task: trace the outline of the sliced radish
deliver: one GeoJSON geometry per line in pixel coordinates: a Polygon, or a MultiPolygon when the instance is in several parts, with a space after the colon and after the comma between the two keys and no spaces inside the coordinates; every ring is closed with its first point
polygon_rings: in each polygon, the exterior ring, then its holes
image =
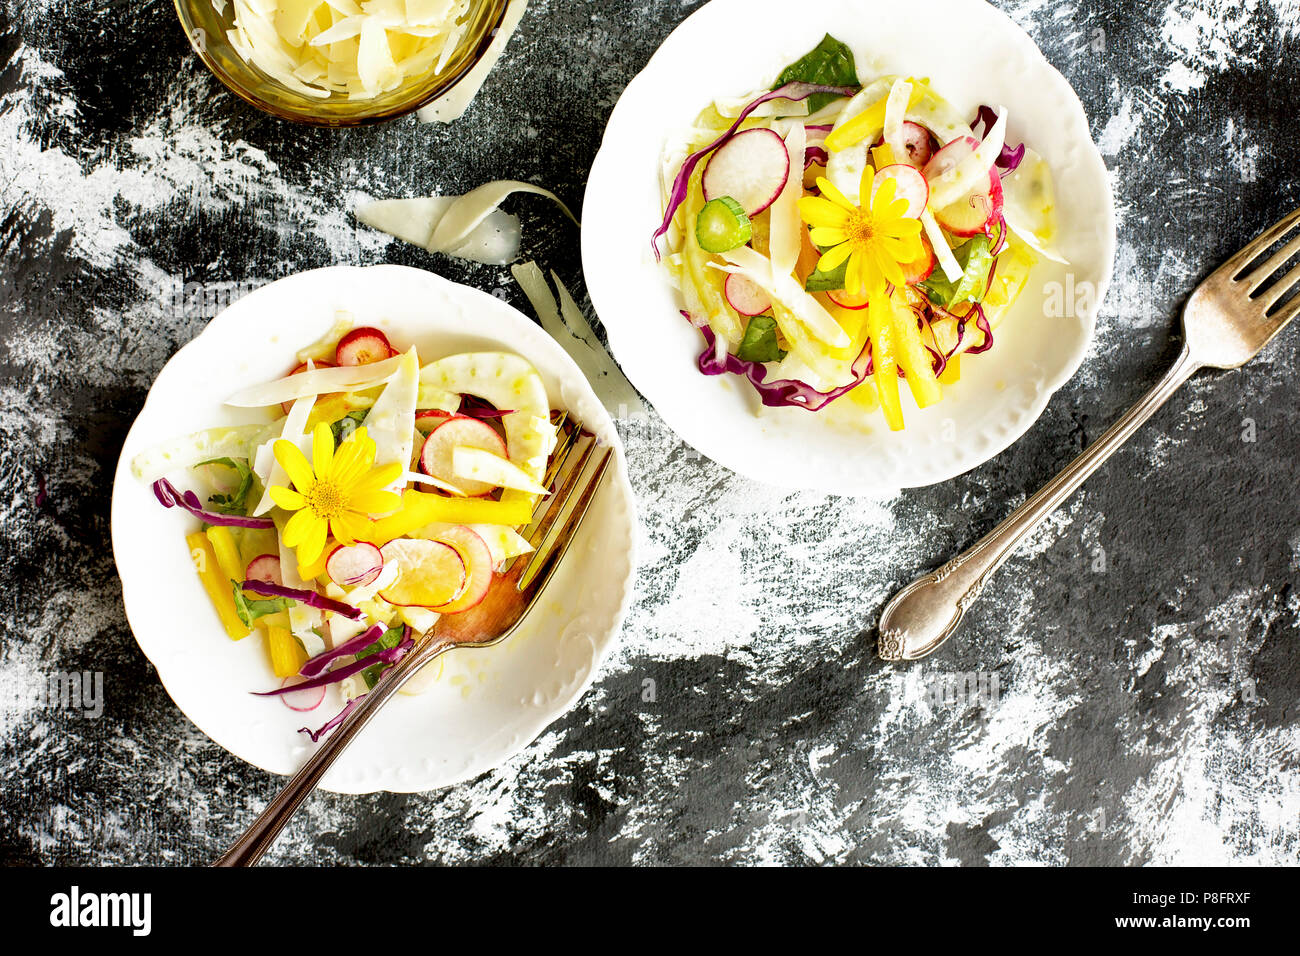
{"type": "Polygon", "coordinates": [[[928,129],[916,123],[909,121],[904,121],[902,125],[902,143],[904,155],[898,156],[899,161],[917,168],[922,168],[929,162],[933,154],[933,139],[928,129]]]}
{"type": "MultiPolygon", "coordinates": [[[[334,363],[326,361],[313,361],[310,365],[311,369],[331,368],[336,367],[334,363]]],[[[298,374],[309,370],[309,364],[304,362],[292,370],[289,374],[292,375],[298,374]]],[[[281,407],[285,414],[287,415],[293,403],[291,402],[282,402],[281,407]]]]}
{"type": "Polygon", "coordinates": [[[465,611],[478,605],[487,594],[493,580],[493,562],[491,550],[481,536],[466,526],[457,526],[440,534],[436,541],[451,546],[458,552],[467,570],[468,580],[461,594],[449,603],[431,609],[442,614],[453,614],[465,611]]]}
{"type": "Polygon", "coordinates": [[[465,416],[453,416],[435,428],[426,438],[420,454],[420,468],[425,474],[459,488],[467,495],[472,497],[487,494],[496,486],[483,482],[456,478],[453,466],[453,452],[456,447],[466,447],[480,449],[504,458],[508,456],[505,442],[494,428],[483,421],[465,416]]]}
{"type": "Polygon", "coordinates": [[[878,191],[884,183],[891,180],[895,182],[895,199],[905,199],[908,205],[904,215],[917,218],[925,211],[929,195],[929,187],[925,177],[917,168],[906,164],[898,163],[882,167],[876,174],[872,191],[878,191]]]}
{"type": "Polygon", "coordinates": [[[706,201],[728,196],[738,202],[751,218],[769,207],[781,194],[790,173],[789,153],[781,136],[771,129],[757,128],[736,135],[716,151],[710,159],[702,178],[702,187],[706,201]]]}
{"type": "Polygon", "coordinates": [[[936,265],[936,259],[932,248],[927,240],[922,236],[922,254],[912,262],[901,264],[901,268],[904,274],[906,282],[910,284],[922,281],[932,274],[936,265]]]}
{"type": "Polygon", "coordinates": [[[357,366],[375,363],[389,358],[395,353],[384,333],[372,327],[363,327],[352,330],[340,340],[336,350],[336,363],[341,366],[357,366]]]}
{"type": "Polygon", "coordinates": [[[428,434],[445,421],[455,416],[451,413],[445,411],[433,409],[429,410],[418,411],[415,418],[416,428],[423,434],[428,434]]]}
{"type": "Polygon", "coordinates": [[[869,299],[865,293],[850,293],[845,290],[834,290],[827,293],[832,302],[841,308],[851,310],[860,310],[866,308],[869,299]]]}
{"type": "Polygon", "coordinates": [[[395,562],[400,570],[395,581],[380,591],[380,597],[389,603],[400,606],[434,609],[453,602],[464,593],[468,580],[467,568],[460,552],[449,544],[421,539],[397,539],[386,544],[381,550],[385,562],[395,562]]]}
{"type": "Polygon", "coordinates": [[[330,554],[326,562],[326,571],[332,581],[342,587],[365,587],[377,581],[384,567],[384,560],[381,550],[374,544],[363,542],[348,546],[339,546],[330,554]]]}
{"type": "MultiPolygon", "coordinates": [[[[1003,197],[1000,177],[995,166],[989,171],[987,187],[982,183],[960,199],[940,209],[933,210],[937,222],[954,235],[966,237],[985,231],[989,223],[1002,215],[1003,197]]],[[[951,142],[935,153],[923,171],[925,178],[932,181],[955,167],[970,155],[980,144],[973,137],[962,137],[951,142]]]]}
{"type": "Polygon", "coordinates": [[[245,575],[245,580],[259,581],[280,586],[284,586],[280,556],[271,554],[263,554],[250,561],[246,568],[245,575]]]}
{"type": "MultiPolygon", "coordinates": [[[[293,691],[279,696],[281,701],[292,710],[299,712],[308,712],[314,710],[323,702],[327,689],[324,685],[301,691],[293,691]]],[[[283,688],[291,682],[301,682],[302,678],[295,676],[285,677],[280,686],[283,688]]]]}
{"type": "Polygon", "coordinates": [[[727,276],[724,287],[725,296],[733,308],[742,316],[754,316],[764,314],[772,309],[771,297],[758,285],[746,277],[734,273],[727,276]]]}

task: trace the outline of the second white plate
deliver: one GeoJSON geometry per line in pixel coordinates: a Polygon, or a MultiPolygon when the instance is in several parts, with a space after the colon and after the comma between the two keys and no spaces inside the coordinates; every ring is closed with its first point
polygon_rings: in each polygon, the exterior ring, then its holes
{"type": "Polygon", "coordinates": [[[979,0],[804,0],[795,12],[786,0],[713,0],[682,23],[625,91],[611,117],[585,193],[582,247],[586,282],[619,364],[670,426],[700,452],[743,475],[775,485],[843,494],[874,494],[947,480],[992,458],[1025,432],[1043,411],[1050,397],[1077,369],[1087,350],[1099,305],[1110,279],[1116,237],[1111,189],[1078,97],[1025,33],[1005,15],[979,0]],[[984,102],[1009,108],[1008,142],[1025,141],[1046,158],[1053,172],[1058,200],[1062,252],[1072,265],[1041,262],[1016,306],[999,327],[994,349],[962,363],[962,380],[935,406],[919,411],[903,388],[907,430],[891,434],[878,414],[867,421],[835,410],[762,409],[747,382],[735,376],[705,377],[694,366],[703,343],[699,333],[680,317],[677,295],[651,251],[650,237],[662,216],[658,171],[666,142],[679,138],[709,102],[770,87],[783,68],[816,46],[827,32],[852,47],[862,80],[885,74],[927,75],[939,92],[971,117],[984,102]]]}

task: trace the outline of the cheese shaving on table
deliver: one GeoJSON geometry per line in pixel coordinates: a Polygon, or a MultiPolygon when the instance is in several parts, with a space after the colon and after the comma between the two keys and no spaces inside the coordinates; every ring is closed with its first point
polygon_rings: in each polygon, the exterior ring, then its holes
{"type": "Polygon", "coordinates": [[[468,108],[502,55],[509,40],[516,30],[527,7],[528,0],[510,0],[496,35],[482,59],[446,94],[420,110],[417,115],[421,122],[449,123],[459,118],[468,108]]]}
{"type": "Polygon", "coordinates": [[[370,201],[357,207],[355,215],[362,223],[433,252],[487,264],[506,265],[518,256],[522,230],[518,218],[500,210],[499,206],[514,193],[526,193],[548,197],[576,224],[578,220],[564,203],[549,190],[524,182],[505,180],[485,184],[460,197],[427,197],[370,201]]]}
{"type": "Polygon", "coordinates": [[[466,29],[464,21],[471,11],[470,0],[232,0],[233,22],[226,36],[238,55],[292,91],[322,100],[338,93],[354,100],[369,100],[392,91],[411,80],[444,68],[466,29]]]}

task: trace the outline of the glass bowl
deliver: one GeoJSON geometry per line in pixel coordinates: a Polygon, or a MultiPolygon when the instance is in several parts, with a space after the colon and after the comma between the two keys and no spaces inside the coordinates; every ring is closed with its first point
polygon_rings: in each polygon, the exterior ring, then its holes
{"type": "Polygon", "coordinates": [[[467,28],[442,71],[411,78],[397,88],[371,99],[359,100],[335,93],[325,98],[313,98],[289,89],[243,59],[226,38],[233,21],[234,5],[227,2],[219,15],[212,0],[173,0],[177,14],[195,52],[224,85],[253,106],[286,120],[330,127],[354,126],[386,121],[417,110],[445,94],[484,57],[504,18],[509,0],[472,0],[467,15],[467,28]]]}

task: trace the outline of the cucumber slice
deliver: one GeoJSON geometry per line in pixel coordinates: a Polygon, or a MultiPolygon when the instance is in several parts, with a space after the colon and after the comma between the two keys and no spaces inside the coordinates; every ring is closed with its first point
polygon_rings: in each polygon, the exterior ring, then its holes
{"type": "Polygon", "coordinates": [[[708,201],[702,208],[697,218],[696,229],[697,240],[701,248],[707,252],[714,253],[726,252],[748,243],[752,236],[752,224],[740,203],[728,195],[708,201]]]}

